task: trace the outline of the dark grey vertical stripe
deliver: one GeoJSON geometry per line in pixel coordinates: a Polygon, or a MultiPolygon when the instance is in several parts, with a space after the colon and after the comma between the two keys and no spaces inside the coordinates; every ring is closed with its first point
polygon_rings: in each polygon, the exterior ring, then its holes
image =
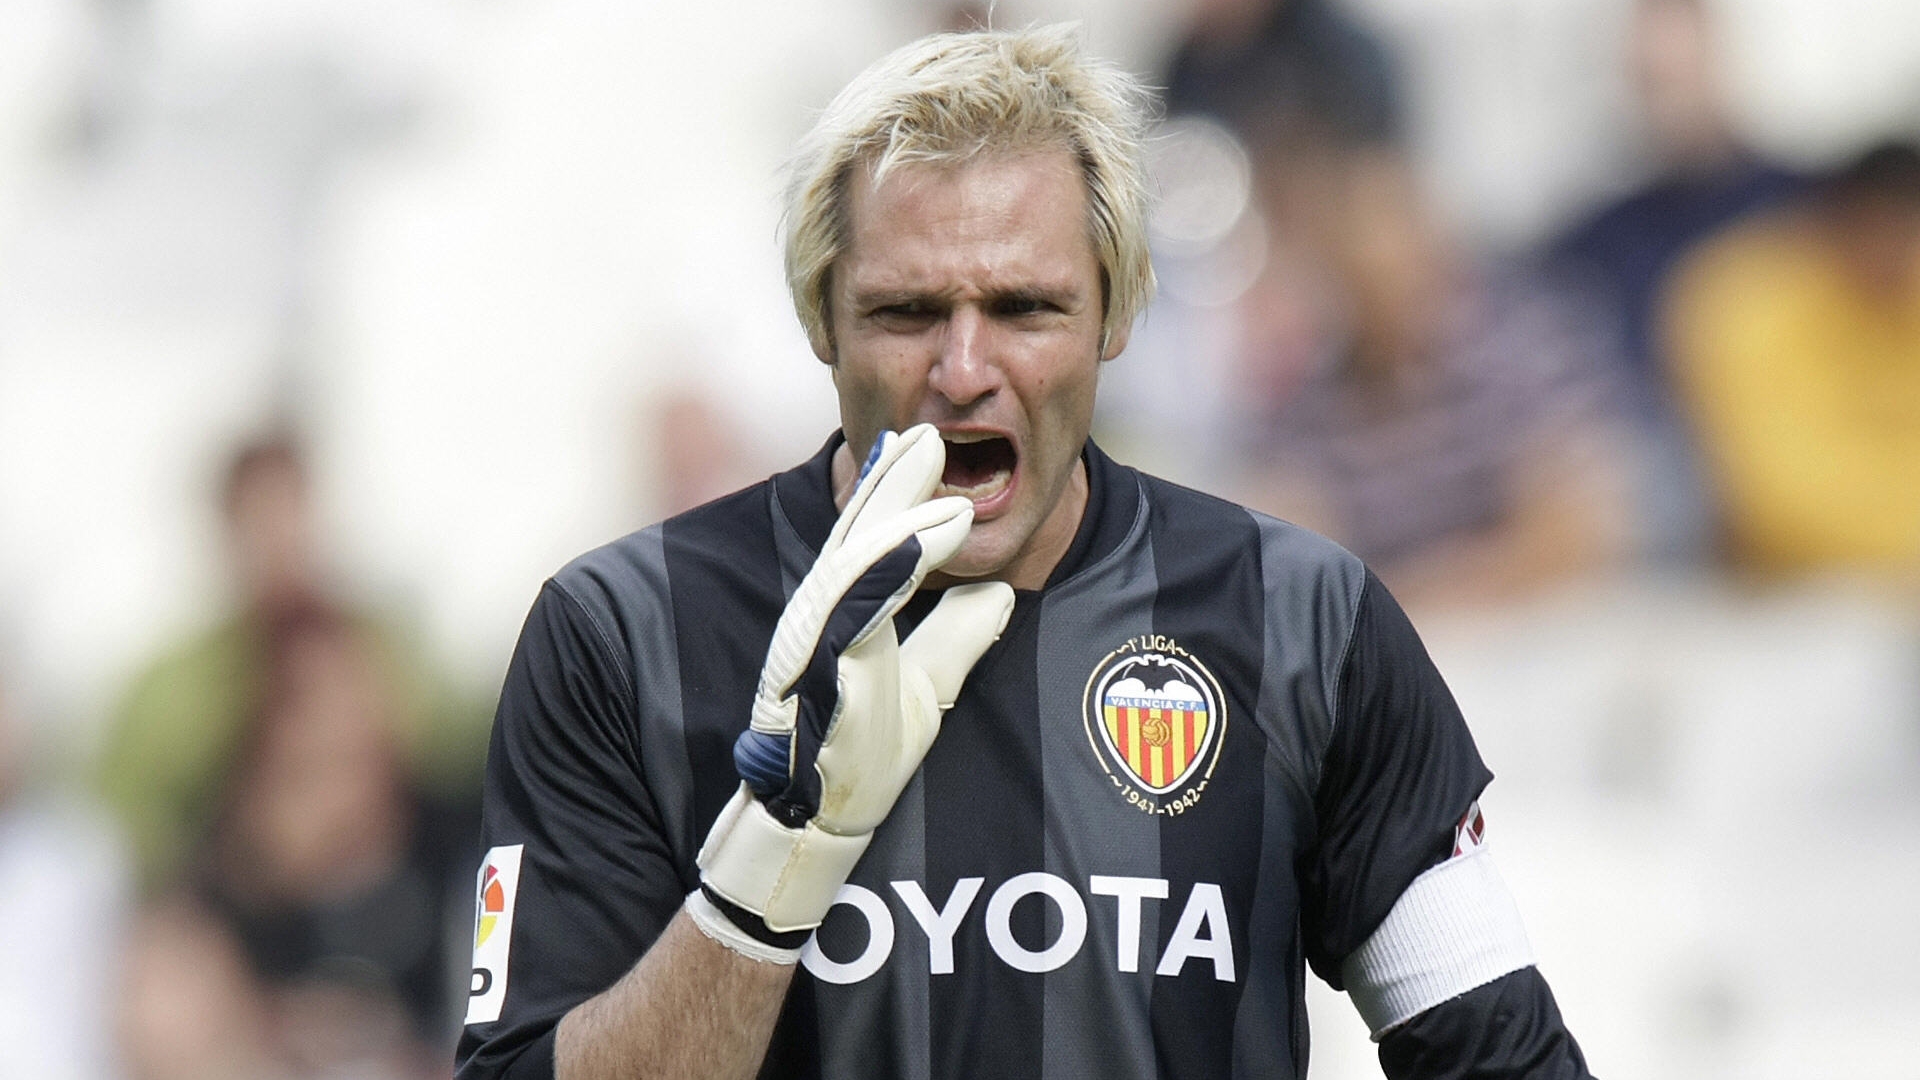
{"type": "MultiPolygon", "coordinates": [[[[896,1007],[905,1021],[896,1036],[898,1043],[890,1075],[907,1080],[930,1080],[931,1066],[930,1031],[931,1022],[930,951],[924,932],[891,888],[892,881],[913,881],[927,886],[925,785],[918,773],[899,798],[882,831],[893,830],[892,836],[876,836],[876,847],[881,847],[886,860],[888,888],[881,894],[896,916],[896,939],[893,970],[896,1007]]],[[[948,896],[930,894],[929,900],[937,910],[945,907],[948,896]]]]}
{"type": "Polygon", "coordinates": [[[1272,748],[1286,763],[1286,778],[1309,808],[1331,732],[1333,693],[1357,612],[1365,571],[1359,560],[1322,537],[1285,522],[1255,513],[1261,536],[1261,556],[1268,608],[1265,636],[1266,664],[1257,719],[1272,748]]]}
{"type": "Polygon", "coordinates": [[[1100,752],[1088,738],[1083,708],[1085,684],[1105,656],[1131,637],[1152,632],[1157,583],[1151,542],[1145,535],[1145,502],[1133,533],[1112,557],[1056,589],[1042,607],[1037,659],[1044,791],[1045,870],[1064,879],[1088,901],[1088,933],[1079,955],[1043,978],[1043,1080],[1100,1080],[1157,1076],[1153,1034],[1147,1022],[1165,900],[1141,901],[1137,972],[1117,972],[1117,899],[1091,894],[1091,875],[1162,877],[1159,818],[1129,809],[1102,766],[1100,752]],[[1138,1017],[1141,1022],[1114,1029],[1112,1017],[1138,1017]],[[1090,828],[1084,819],[1091,816],[1112,824],[1090,828]]]}
{"type": "Polygon", "coordinates": [[[1263,819],[1266,840],[1255,891],[1261,901],[1250,915],[1248,979],[1235,1017],[1234,1077],[1265,1078],[1305,1075],[1307,1038],[1304,1010],[1304,959],[1298,925],[1300,902],[1294,856],[1310,841],[1314,791],[1331,731],[1331,700],[1345,646],[1355,620],[1364,571],[1359,561],[1317,535],[1263,515],[1253,514],[1260,531],[1262,577],[1267,606],[1263,629],[1264,659],[1256,718],[1268,743],[1263,819]],[[1280,1049],[1290,1043],[1295,1047],[1291,1060],[1280,1049]]]}
{"type": "Polygon", "coordinates": [[[774,535],[774,543],[780,569],[783,595],[789,599],[798,587],[799,583],[817,559],[819,553],[801,537],[783,508],[778,486],[769,484],[770,513],[774,535]]]}
{"type": "MultiPolygon", "coordinates": [[[[930,1069],[930,1024],[929,949],[926,935],[891,886],[892,881],[911,881],[926,886],[924,785],[917,775],[904,791],[851,876],[851,883],[872,890],[891,913],[894,937],[890,960],[874,975],[853,985],[814,984],[822,1016],[833,1015],[835,1022],[821,1025],[818,1036],[823,1077],[884,1075],[909,1080],[928,1080],[930,1069]]],[[[830,956],[844,963],[867,947],[866,929],[861,917],[845,906],[836,908],[820,937],[830,956]]],[[[936,910],[946,904],[946,895],[928,895],[936,910]]]]}
{"type": "MultiPolygon", "coordinates": [[[[661,527],[656,525],[635,535],[633,559],[626,565],[640,584],[601,578],[600,584],[609,596],[618,596],[620,602],[609,606],[613,617],[619,621],[618,636],[644,661],[638,669],[649,674],[635,686],[635,715],[648,718],[638,729],[640,762],[665,835],[673,846],[675,865],[690,867],[703,836],[696,835],[692,779],[697,770],[688,753],[675,619],[661,527]]],[[[598,570],[582,566],[599,577],[598,570]]]]}
{"type": "Polygon", "coordinates": [[[1266,757],[1266,782],[1263,792],[1263,848],[1254,891],[1259,901],[1249,914],[1247,935],[1249,958],[1233,1027],[1232,1076],[1237,1080],[1274,1080],[1305,1075],[1307,1036],[1304,1009],[1304,962],[1299,933],[1298,880],[1289,854],[1297,849],[1299,824],[1307,820],[1310,807],[1294,800],[1283,760],[1274,753],[1266,757]]]}
{"type": "MultiPolygon", "coordinates": [[[[930,983],[928,941],[890,884],[894,881],[912,881],[926,887],[925,796],[923,780],[917,775],[904,790],[849,880],[875,893],[893,916],[894,942],[890,960],[877,974],[856,984],[842,986],[816,982],[814,989],[824,1017],[831,1011],[839,1020],[822,1026],[817,1034],[823,1076],[885,1075],[906,1080],[929,1080],[930,983]],[[883,1044],[873,1041],[873,1032],[888,1032],[891,1039],[883,1044]]],[[[784,596],[790,598],[819,555],[793,526],[776,487],[770,488],[773,528],[784,596]]],[[[836,910],[827,940],[835,960],[847,961],[865,947],[864,932],[852,910],[836,910]]],[[[945,904],[945,895],[928,897],[937,909],[945,904]]]]}

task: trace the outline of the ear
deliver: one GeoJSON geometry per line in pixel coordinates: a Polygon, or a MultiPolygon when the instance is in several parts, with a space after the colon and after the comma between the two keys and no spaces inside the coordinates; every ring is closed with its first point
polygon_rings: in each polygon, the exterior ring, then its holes
{"type": "Polygon", "coordinates": [[[1109,334],[1103,333],[1099,360],[1104,361],[1111,360],[1118,356],[1125,348],[1130,338],[1131,325],[1126,325],[1118,328],[1109,334]]]}
{"type": "Polygon", "coordinates": [[[836,359],[833,337],[833,307],[832,298],[833,276],[831,266],[824,275],[819,286],[818,300],[820,323],[817,329],[808,335],[810,347],[819,361],[830,367],[836,367],[836,359]]]}
{"type": "Polygon", "coordinates": [[[818,360],[830,367],[835,367],[837,358],[834,345],[831,321],[832,313],[830,305],[826,305],[826,310],[821,312],[822,320],[819,326],[808,335],[810,347],[818,360]]]}

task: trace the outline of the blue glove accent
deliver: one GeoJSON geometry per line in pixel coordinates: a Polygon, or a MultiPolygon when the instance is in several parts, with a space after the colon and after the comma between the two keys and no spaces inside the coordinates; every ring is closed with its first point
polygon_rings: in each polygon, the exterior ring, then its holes
{"type": "Polygon", "coordinates": [[[756,796],[767,799],[785,790],[789,781],[790,742],[788,738],[776,734],[748,729],[739,736],[734,747],[734,760],[739,774],[756,796]]]}
{"type": "Polygon", "coordinates": [[[889,439],[897,437],[896,433],[889,430],[883,430],[875,439],[863,464],[856,482],[856,489],[860,482],[864,482],[867,476],[880,458],[889,439]]]}

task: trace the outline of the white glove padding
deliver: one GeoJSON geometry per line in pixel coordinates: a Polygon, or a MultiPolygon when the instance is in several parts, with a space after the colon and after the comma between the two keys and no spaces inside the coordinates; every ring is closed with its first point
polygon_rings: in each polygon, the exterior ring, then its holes
{"type": "Polygon", "coordinates": [[[698,856],[704,889],[761,921],[773,935],[815,928],[937,735],[942,712],[952,704],[973,665],[1003,630],[1015,600],[1010,586],[996,581],[951,588],[905,643],[898,643],[892,618],[930,572],[956,555],[972,523],[972,503],[960,496],[928,500],[944,469],[944,447],[935,428],[923,424],[901,435],[881,434],[853,494],[816,562],[787,605],[776,627],[756,694],[750,726],[735,746],[743,784],[716,822],[698,856]]]}

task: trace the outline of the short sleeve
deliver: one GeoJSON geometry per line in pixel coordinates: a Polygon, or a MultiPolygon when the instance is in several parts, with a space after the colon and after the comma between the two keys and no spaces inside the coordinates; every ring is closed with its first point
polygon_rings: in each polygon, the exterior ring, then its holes
{"type": "Polygon", "coordinates": [[[532,608],[506,674],[489,750],[485,783],[483,829],[488,858],[478,882],[474,1002],[498,990],[497,1004],[471,1010],[458,1050],[459,1078],[551,1077],[553,1029],[569,1009],[618,981],[660,935],[692,886],[680,878],[639,762],[634,677],[600,624],[562,585],[549,580],[532,608]],[[506,950],[488,952],[481,937],[507,928],[506,950]],[[490,880],[511,873],[502,890],[489,892],[490,880]]]}
{"type": "Polygon", "coordinates": [[[1302,863],[1303,929],[1307,957],[1320,977],[1341,989],[1340,963],[1376,929],[1413,878],[1451,855],[1455,826],[1492,777],[1478,754],[1461,713],[1406,616],[1381,583],[1369,571],[1362,586],[1354,624],[1334,691],[1333,726],[1313,796],[1316,830],[1302,863]]]}

